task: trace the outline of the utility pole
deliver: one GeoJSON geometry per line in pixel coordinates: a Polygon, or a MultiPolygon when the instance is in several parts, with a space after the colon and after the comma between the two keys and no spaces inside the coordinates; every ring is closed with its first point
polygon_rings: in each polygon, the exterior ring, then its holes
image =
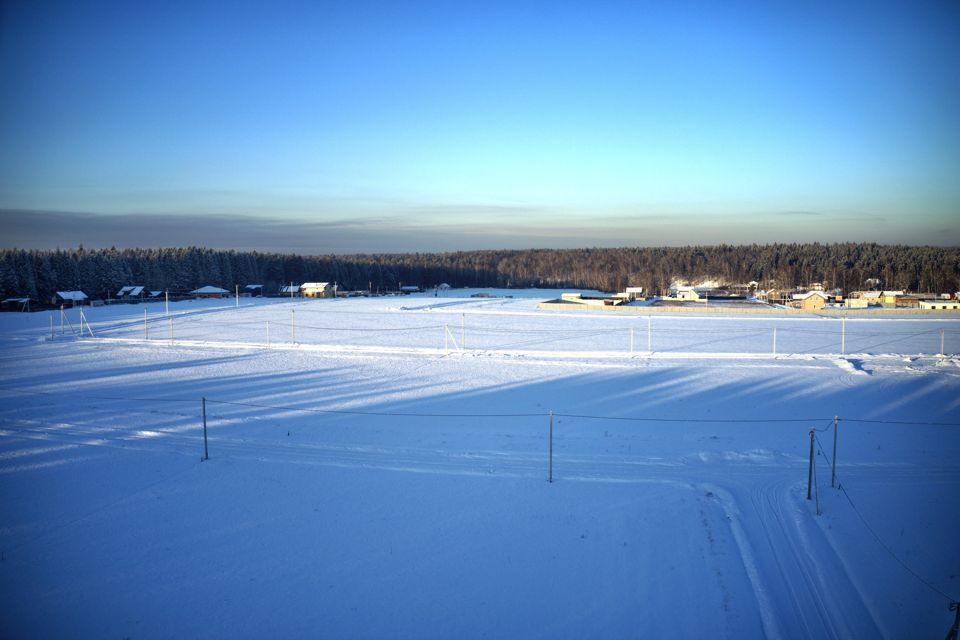
{"type": "Polygon", "coordinates": [[[842,318],[842,325],[841,346],[841,355],[845,355],[845,315],[842,318]]]}
{"type": "Polygon", "coordinates": [[[239,285],[235,283],[235,298],[236,302],[235,307],[238,308],[239,306],[239,285]]]}
{"type": "Polygon", "coordinates": [[[549,446],[548,481],[550,483],[552,483],[552,474],[553,452],[553,412],[554,411],[550,410],[549,417],[549,446]]]}
{"type": "Polygon", "coordinates": [[[835,488],[835,482],[837,454],[837,439],[838,421],[838,417],[834,415],[833,451],[832,458],[831,488],[835,488]]]}
{"type": "Polygon", "coordinates": [[[208,452],[207,431],[206,406],[206,401],[204,396],[202,399],[203,431],[204,439],[204,456],[202,460],[209,460],[208,452]]]}
{"type": "Polygon", "coordinates": [[[955,601],[950,603],[949,610],[955,612],[955,619],[947,635],[945,640],[958,640],[958,633],[960,633],[960,602],[955,601]]]}

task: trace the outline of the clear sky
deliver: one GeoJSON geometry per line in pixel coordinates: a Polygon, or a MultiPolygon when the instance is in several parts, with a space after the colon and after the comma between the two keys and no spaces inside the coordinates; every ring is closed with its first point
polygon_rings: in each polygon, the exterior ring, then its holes
{"type": "Polygon", "coordinates": [[[960,2],[502,2],[60,2],[0,0],[0,244],[20,247],[174,244],[326,252],[811,241],[871,241],[916,244],[960,245],[960,2]]]}

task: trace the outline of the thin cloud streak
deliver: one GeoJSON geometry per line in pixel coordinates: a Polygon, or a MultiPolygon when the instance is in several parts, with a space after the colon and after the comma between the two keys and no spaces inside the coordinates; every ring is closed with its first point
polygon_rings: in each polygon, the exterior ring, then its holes
{"type": "Polygon", "coordinates": [[[56,211],[0,210],[0,247],[31,249],[129,247],[198,246],[221,249],[270,251],[306,254],[424,252],[484,249],[567,248],[598,246],[674,246],[700,244],[747,244],[751,243],[871,241],[882,243],[952,246],[959,244],[957,228],[918,229],[907,222],[896,224],[877,216],[844,213],[801,216],[787,223],[782,215],[698,216],[693,214],[578,216],[570,212],[530,212],[491,216],[463,215],[463,209],[428,206],[424,215],[411,206],[403,214],[329,219],[315,221],[226,214],[103,214],[56,211]]]}

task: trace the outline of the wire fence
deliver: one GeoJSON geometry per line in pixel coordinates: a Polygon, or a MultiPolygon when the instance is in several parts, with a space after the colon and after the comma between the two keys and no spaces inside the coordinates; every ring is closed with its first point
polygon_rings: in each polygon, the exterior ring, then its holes
{"type": "Polygon", "coordinates": [[[415,322],[405,317],[401,322],[385,313],[334,314],[295,306],[289,309],[274,307],[237,308],[234,313],[220,309],[174,314],[151,314],[146,307],[142,318],[93,320],[82,308],[50,314],[49,338],[75,337],[129,340],[156,344],[199,343],[275,348],[307,347],[380,350],[414,349],[439,351],[504,352],[514,351],[635,356],[658,354],[742,354],[775,356],[885,354],[952,356],[960,352],[960,323],[953,320],[904,320],[821,318],[815,320],[648,317],[587,319],[545,315],[533,319],[519,315],[493,315],[437,314],[433,322],[415,322]]]}
{"type": "MultiPolygon", "coordinates": [[[[826,429],[812,429],[811,434],[811,444],[816,444],[816,455],[811,451],[810,468],[812,472],[811,479],[815,496],[815,511],[818,516],[823,513],[820,496],[820,483],[817,478],[818,458],[823,457],[832,468],[831,479],[831,487],[843,495],[845,500],[859,521],[884,552],[907,573],[933,593],[946,600],[949,604],[953,605],[958,602],[960,598],[952,596],[938,587],[904,561],[882,537],[864,515],[851,496],[847,488],[836,475],[835,468],[836,447],[834,447],[832,456],[828,454],[817,433],[832,429],[836,435],[837,422],[833,422],[831,426],[826,429]]],[[[871,422],[873,421],[856,420],[856,422],[871,422]]],[[[808,486],[808,499],[810,499],[810,491],[808,486]]]]}
{"type": "MultiPolygon", "coordinates": [[[[7,397],[43,396],[69,402],[75,413],[90,416],[85,422],[8,417],[0,421],[0,434],[75,447],[90,446],[137,450],[155,450],[161,442],[164,451],[199,454],[204,461],[213,456],[235,457],[253,455],[260,459],[273,457],[339,465],[382,466],[387,459],[391,469],[404,465],[453,465],[457,462],[436,461],[446,452],[435,450],[422,457],[420,449],[396,445],[359,447],[353,439],[346,444],[337,437],[354,431],[353,423],[338,431],[327,426],[319,440],[289,441],[292,427],[278,419],[295,414],[403,420],[416,424],[467,420],[490,427],[521,423],[529,439],[513,451],[465,451],[457,454],[474,462],[486,455],[526,473],[539,470],[553,483],[555,470],[575,469],[586,461],[592,469],[610,466],[625,474],[651,473],[650,469],[640,470],[638,463],[620,455],[612,457],[579,448],[565,450],[556,460],[563,466],[555,467],[555,438],[564,438],[571,421],[590,424],[611,422],[662,425],[728,425],[733,424],[810,425],[810,454],[807,497],[815,501],[815,514],[823,514],[819,469],[821,456],[830,467],[831,487],[842,494],[855,515],[879,546],[902,568],[925,587],[951,603],[957,600],[909,565],[885,541],[859,508],[836,470],[838,426],[843,423],[877,425],[960,428],[960,422],[908,421],[832,416],[785,418],[681,418],[587,414],[547,411],[525,412],[425,412],[321,408],[316,406],[285,405],[204,397],[140,397],[104,394],[71,394],[65,399],[61,393],[0,387],[7,397]],[[135,416],[151,416],[157,424],[148,428],[118,430],[100,423],[103,415],[126,418],[130,422],[140,422],[135,416]],[[239,422],[258,425],[257,433],[239,436],[232,427],[239,422]],[[820,435],[832,432],[834,440],[831,454],[820,439],[820,435]],[[173,412],[155,409],[153,405],[184,407],[173,412]],[[208,420],[216,426],[216,438],[208,436],[208,420]],[[93,404],[97,402],[122,403],[104,409],[93,404]],[[561,432],[554,429],[562,419],[568,423],[561,432]],[[538,453],[530,447],[545,447],[538,453]]],[[[584,436],[595,442],[602,434],[594,428],[584,436]]],[[[378,434],[382,433],[382,424],[376,421],[378,434]]]]}

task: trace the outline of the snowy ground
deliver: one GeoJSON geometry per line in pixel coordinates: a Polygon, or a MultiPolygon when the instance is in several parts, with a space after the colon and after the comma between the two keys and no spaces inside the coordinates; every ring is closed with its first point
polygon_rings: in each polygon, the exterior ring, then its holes
{"type": "Polygon", "coordinates": [[[960,464],[960,360],[946,354],[960,353],[960,322],[951,316],[917,319],[734,318],[550,313],[535,309],[551,292],[488,299],[449,295],[306,301],[259,300],[187,302],[126,306],[86,309],[87,337],[78,340],[79,312],[49,313],[0,315],[0,590],[1,637],[551,637],[940,637],[949,627],[948,598],[960,598],[960,464]],[[816,499],[806,500],[810,428],[816,428],[816,499]],[[830,488],[833,416],[839,416],[837,476],[845,491],[830,488]],[[209,460],[203,461],[202,397],[206,397],[209,460]],[[552,483],[548,482],[550,411],[554,411],[552,483]]]}

